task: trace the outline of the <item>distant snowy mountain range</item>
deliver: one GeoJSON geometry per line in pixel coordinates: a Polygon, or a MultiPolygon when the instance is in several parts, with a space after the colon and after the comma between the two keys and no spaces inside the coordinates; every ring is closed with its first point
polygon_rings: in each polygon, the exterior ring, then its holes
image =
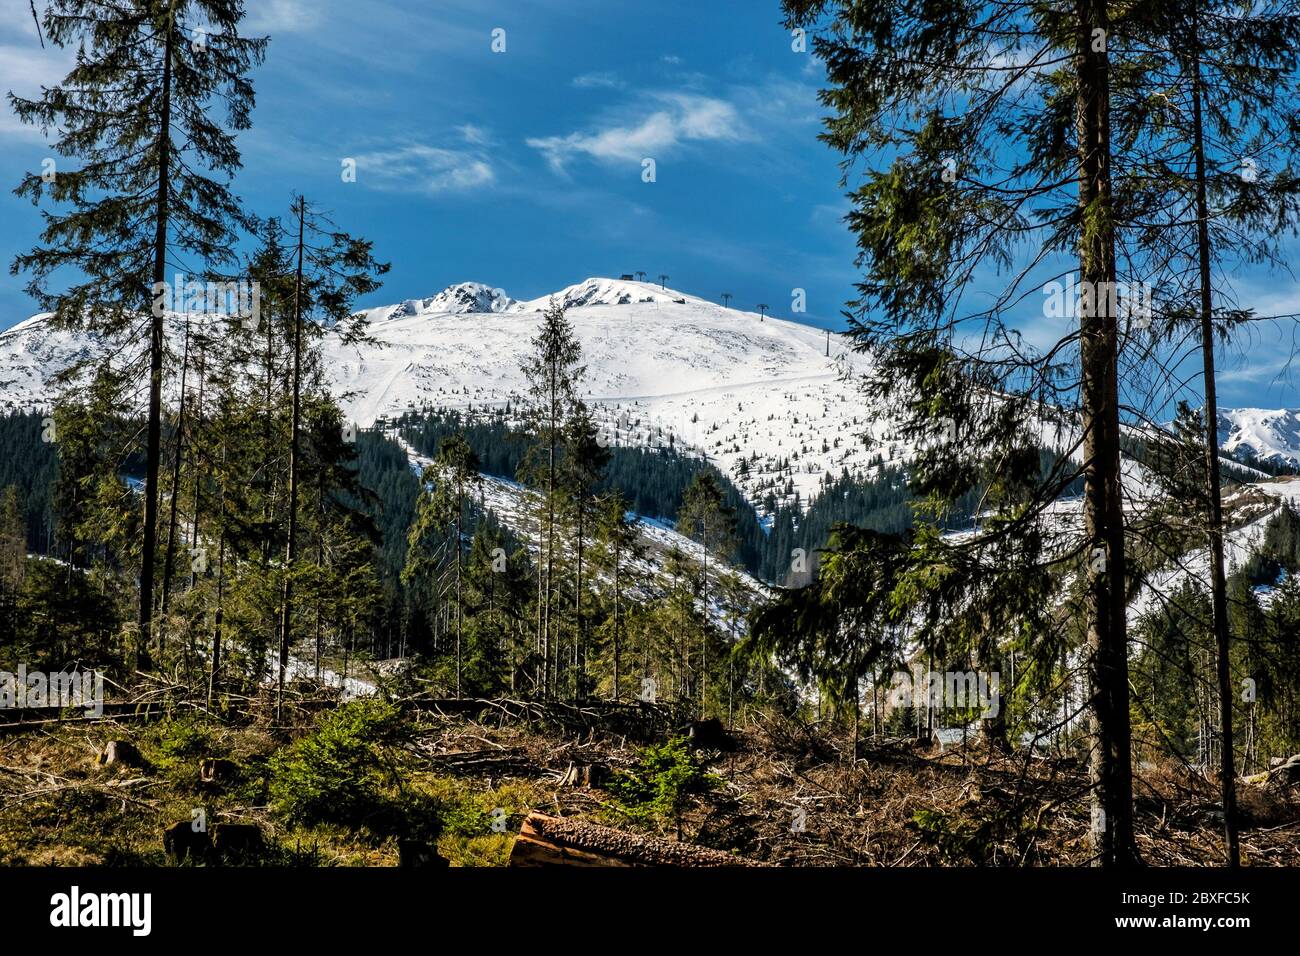
{"type": "Polygon", "coordinates": [[[1259,461],[1288,466],[1300,466],[1300,409],[1277,409],[1239,408],[1220,411],[1218,418],[1219,444],[1229,453],[1251,457],[1259,461]]]}
{"type": "Polygon", "coordinates": [[[477,282],[469,282],[451,286],[431,298],[405,301],[395,306],[386,306],[369,310],[365,313],[371,321],[379,321],[424,315],[504,312],[519,304],[502,291],[477,282]]]}
{"type": "MultiPolygon", "coordinates": [[[[869,447],[861,438],[888,419],[889,408],[868,408],[857,381],[865,367],[837,337],[803,324],[733,309],[647,282],[593,278],[530,301],[516,301],[500,289],[476,282],[453,285],[433,296],[366,310],[373,344],[349,345],[331,331],[324,339],[325,372],[347,415],[361,426],[425,407],[471,409],[517,406],[526,388],[519,364],[529,350],[541,312],[552,298],[565,305],[582,347],[585,396],[596,409],[610,442],[685,447],[706,453],[757,505],[770,493],[797,492],[804,501],[817,493],[825,474],[865,470],[875,459],[906,461],[912,449],[889,441],[869,447]]],[[[81,358],[99,353],[121,355],[131,351],[86,334],[53,330],[40,314],[0,334],[0,408],[48,407],[55,394],[53,376],[81,358]]],[[[1300,464],[1300,410],[1231,409],[1220,415],[1220,434],[1225,449],[1279,463],[1300,464]]],[[[184,317],[170,316],[168,337],[179,352],[184,317]]]]}
{"type": "Polygon", "coordinates": [[[872,457],[859,438],[876,418],[851,380],[855,362],[835,338],[809,326],[732,309],[650,283],[607,279],[592,279],[523,303],[480,285],[452,287],[428,301],[479,301],[490,307],[437,312],[431,308],[383,307],[366,312],[375,345],[351,346],[332,336],[325,341],[326,368],[349,415],[361,425],[423,407],[461,408],[518,407],[527,387],[519,366],[530,350],[542,311],[552,298],[564,305],[582,346],[585,397],[596,409],[610,443],[685,447],[704,451],[757,502],[776,477],[808,499],[828,470],[864,468],[872,457]]]}

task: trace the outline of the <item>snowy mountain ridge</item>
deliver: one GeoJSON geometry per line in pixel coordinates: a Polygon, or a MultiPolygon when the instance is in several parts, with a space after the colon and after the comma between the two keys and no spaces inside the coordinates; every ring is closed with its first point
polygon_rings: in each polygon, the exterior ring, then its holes
{"type": "MultiPolygon", "coordinates": [[[[368,309],[370,343],[347,344],[335,330],[327,330],[322,347],[327,382],[349,418],[362,427],[425,407],[473,411],[520,406],[528,387],[520,367],[537,332],[541,312],[552,300],[564,305],[582,349],[583,396],[592,406],[610,443],[687,448],[703,454],[727,474],[757,507],[768,499],[809,501],[829,474],[862,473],[884,462],[906,463],[914,450],[888,436],[889,408],[868,408],[859,385],[866,360],[848,349],[844,340],[808,325],[728,307],[651,282],[594,277],[536,298],[518,302],[501,289],[478,281],[450,285],[435,295],[368,309]]],[[[108,344],[94,335],[50,328],[47,316],[37,315],[0,334],[0,408],[48,408],[56,396],[55,376],[81,358],[107,354],[122,362],[144,351],[143,338],[108,344]]],[[[1221,414],[1221,435],[1229,451],[1249,450],[1262,459],[1300,463],[1300,410],[1232,409],[1221,414]]],[[[167,337],[176,357],[169,365],[168,394],[176,391],[184,316],[168,315],[167,337]]]]}
{"type": "Polygon", "coordinates": [[[1300,409],[1280,409],[1236,408],[1220,411],[1218,418],[1218,431],[1220,446],[1230,453],[1244,452],[1258,461],[1300,467],[1300,409]]]}
{"type": "Polygon", "coordinates": [[[431,315],[477,313],[497,313],[507,311],[519,304],[502,290],[477,282],[465,282],[449,286],[435,296],[423,299],[408,299],[394,306],[384,306],[360,312],[368,321],[374,322],[420,315],[431,315]]]}

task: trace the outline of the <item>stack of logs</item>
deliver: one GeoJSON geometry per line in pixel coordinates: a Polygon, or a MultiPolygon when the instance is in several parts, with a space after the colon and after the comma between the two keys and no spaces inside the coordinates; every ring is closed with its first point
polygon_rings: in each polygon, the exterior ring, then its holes
{"type": "Polygon", "coordinates": [[[551,866],[618,867],[645,867],[650,866],[691,867],[755,866],[759,864],[725,852],[657,838],[636,835],[572,818],[555,817],[533,812],[528,815],[514,844],[509,861],[511,867],[551,866]]]}

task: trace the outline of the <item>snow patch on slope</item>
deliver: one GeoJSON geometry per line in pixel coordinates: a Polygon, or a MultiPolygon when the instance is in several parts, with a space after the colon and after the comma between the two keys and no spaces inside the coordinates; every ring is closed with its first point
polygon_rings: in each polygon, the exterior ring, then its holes
{"type": "MultiPolygon", "coordinates": [[[[674,550],[698,566],[704,565],[706,557],[703,545],[679,533],[666,522],[629,513],[628,517],[637,531],[644,550],[643,556],[633,561],[631,578],[645,582],[646,586],[634,584],[630,592],[643,601],[659,597],[667,578],[667,555],[674,550]]],[[[525,486],[510,480],[482,473],[478,490],[480,507],[490,511],[522,541],[534,559],[541,553],[537,537],[537,520],[532,511],[531,493],[525,486]]],[[[403,448],[414,473],[422,479],[426,468],[433,465],[433,459],[418,453],[410,443],[393,432],[389,436],[403,448]]],[[[729,570],[738,577],[744,587],[755,599],[769,595],[769,589],[738,566],[729,566],[729,570]]],[[[716,584],[710,597],[708,612],[719,627],[744,626],[729,619],[719,599],[716,584]]],[[[713,581],[717,580],[718,557],[707,558],[713,581]]],[[[598,573],[596,578],[611,583],[598,573]]]]}

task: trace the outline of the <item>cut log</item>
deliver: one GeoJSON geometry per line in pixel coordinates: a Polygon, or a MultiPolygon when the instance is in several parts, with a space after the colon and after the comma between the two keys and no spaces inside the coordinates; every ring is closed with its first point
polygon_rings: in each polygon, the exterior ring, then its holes
{"type": "Polygon", "coordinates": [[[508,748],[498,751],[461,751],[441,753],[423,753],[430,764],[441,772],[468,775],[494,773],[509,774],[536,771],[520,748],[508,748]]]}
{"type": "Polygon", "coordinates": [[[1300,785],[1300,754],[1296,754],[1271,769],[1268,774],[1268,786],[1282,788],[1300,785]]]}
{"type": "Polygon", "coordinates": [[[656,866],[687,867],[753,866],[758,864],[725,852],[662,839],[637,835],[571,818],[558,818],[535,812],[528,815],[514,844],[509,861],[511,867],[551,866],[622,867],[639,867],[656,866]]]}

